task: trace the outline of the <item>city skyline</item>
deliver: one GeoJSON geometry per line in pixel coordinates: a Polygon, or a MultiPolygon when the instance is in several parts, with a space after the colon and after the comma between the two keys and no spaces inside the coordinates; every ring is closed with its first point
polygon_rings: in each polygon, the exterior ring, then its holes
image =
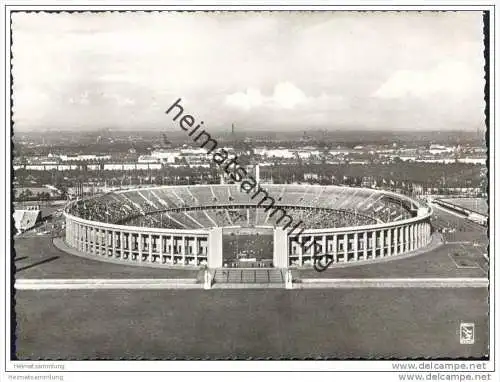
{"type": "Polygon", "coordinates": [[[14,131],[72,129],[91,130],[110,127],[114,129],[175,129],[164,114],[166,108],[179,97],[204,120],[208,131],[227,130],[234,122],[240,131],[251,130],[297,131],[310,129],[343,130],[355,129],[380,130],[484,130],[484,101],[482,13],[476,12],[417,13],[372,13],[336,12],[314,13],[212,13],[196,12],[192,13],[96,14],[60,14],[18,13],[13,15],[13,109],[14,131]]]}

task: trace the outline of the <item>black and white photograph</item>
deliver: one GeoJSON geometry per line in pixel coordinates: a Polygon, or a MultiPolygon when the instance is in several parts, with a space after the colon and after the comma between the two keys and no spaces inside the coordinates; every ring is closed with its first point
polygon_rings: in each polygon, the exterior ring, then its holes
{"type": "MultiPolygon", "coordinates": [[[[89,380],[84,372],[189,371],[340,371],[328,380],[360,380],[356,373],[375,380],[494,381],[494,372],[494,62],[494,5],[369,7],[313,6],[152,6],[103,4],[5,5],[5,229],[6,379],[89,380]]],[[[99,382],[113,376],[99,374],[99,382]]]]}

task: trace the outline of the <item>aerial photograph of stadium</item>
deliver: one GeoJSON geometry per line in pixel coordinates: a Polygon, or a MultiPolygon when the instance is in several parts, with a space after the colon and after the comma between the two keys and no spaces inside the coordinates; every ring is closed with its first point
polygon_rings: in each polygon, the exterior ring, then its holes
{"type": "Polygon", "coordinates": [[[485,70],[483,28],[491,22],[487,11],[443,12],[161,12],[45,13],[17,11],[11,13],[12,106],[11,199],[11,353],[11,361],[154,360],[448,360],[490,361],[490,213],[487,135],[484,110],[485,70]]]}

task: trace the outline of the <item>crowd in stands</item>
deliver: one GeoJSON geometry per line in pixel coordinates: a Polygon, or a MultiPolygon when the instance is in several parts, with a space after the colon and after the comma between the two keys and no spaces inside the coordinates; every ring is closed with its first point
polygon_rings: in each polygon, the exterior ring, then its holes
{"type": "MultiPolygon", "coordinates": [[[[192,229],[209,228],[215,226],[278,226],[287,223],[283,221],[278,223],[281,213],[270,216],[272,210],[266,211],[262,208],[253,207],[241,208],[208,208],[203,211],[186,211],[177,209],[189,207],[239,204],[243,203],[241,193],[236,186],[206,186],[189,187],[189,190],[164,188],[147,190],[135,190],[122,193],[110,193],[94,198],[82,200],[72,204],[69,208],[70,213],[88,220],[140,226],[182,229],[192,229]]],[[[411,218],[411,212],[402,205],[384,199],[383,194],[372,193],[367,195],[366,190],[356,190],[343,189],[335,194],[328,189],[298,186],[275,186],[274,193],[279,196],[276,204],[304,206],[308,208],[298,208],[286,207],[287,214],[293,217],[294,222],[303,221],[302,227],[313,229],[320,228],[363,225],[411,218]]],[[[246,203],[247,205],[256,204],[256,201],[246,203]]]]}

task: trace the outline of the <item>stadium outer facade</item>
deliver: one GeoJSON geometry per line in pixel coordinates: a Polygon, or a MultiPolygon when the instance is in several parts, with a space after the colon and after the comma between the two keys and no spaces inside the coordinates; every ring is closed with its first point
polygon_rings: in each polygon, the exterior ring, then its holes
{"type": "MultiPolygon", "coordinates": [[[[410,218],[359,226],[348,226],[333,228],[305,229],[297,240],[288,235],[287,230],[277,227],[273,229],[274,241],[273,266],[277,268],[288,268],[313,266],[314,257],[325,253],[332,261],[333,267],[339,264],[356,263],[403,255],[422,248],[429,244],[431,237],[431,228],[430,219],[433,209],[405,196],[385,191],[335,186],[296,186],[292,187],[323,187],[333,192],[345,193],[349,195],[356,190],[381,195],[411,207],[412,213],[410,218]],[[321,247],[321,253],[314,252],[321,247]],[[313,241],[319,245],[310,245],[313,241]]],[[[195,268],[199,267],[218,268],[223,267],[223,226],[206,229],[176,229],[143,227],[114,224],[85,219],[71,214],[68,207],[65,212],[65,241],[66,245],[86,255],[105,261],[118,261],[128,264],[164,267],[178,267],[195,268]]],[[[168,186],[152,188],[152,190],[175,189],[179,193],[183,187],[189,187],[191,196],[196,187],[225,187],[224,186],[168,186]]],[[[268,185],[272,187],[281,187],[285,190],[289,185],[268,185]]],[[[135,191],[133,190],[115,191],[116,194],[135,191]]],[[[134,190],[143,192],[149,189],[139,188],[134,190]]],[[[209,207],[209,203],[199,208],[209,207]]]]}

